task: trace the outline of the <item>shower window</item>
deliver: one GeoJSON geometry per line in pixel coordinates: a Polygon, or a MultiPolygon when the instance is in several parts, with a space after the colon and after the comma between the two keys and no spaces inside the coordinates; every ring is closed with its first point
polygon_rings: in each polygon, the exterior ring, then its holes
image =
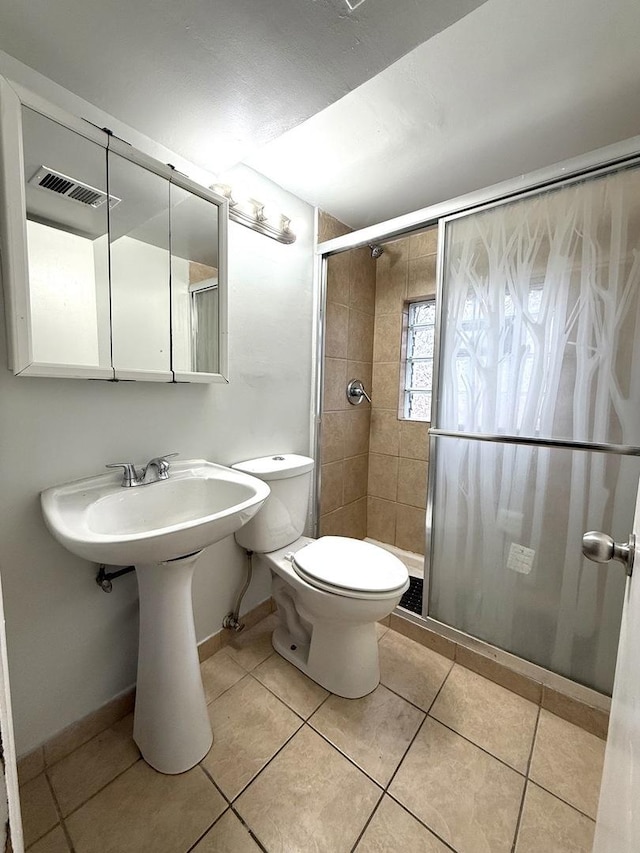
{"type": "Polygon", "coordinates": [[[430,421],[431,409],[435,324],[435,297],[409,303],[408,310],[408,321],[406,333],[406,357],[402,417],[411,420],[430,421]]]}

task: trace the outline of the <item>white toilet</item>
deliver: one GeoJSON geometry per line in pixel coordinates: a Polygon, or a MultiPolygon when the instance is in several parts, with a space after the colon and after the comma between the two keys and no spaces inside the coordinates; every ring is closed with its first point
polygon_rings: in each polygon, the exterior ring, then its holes
{"type": "Polygon", "coordinates": [[[235,464],[233,468],[250,474],[268,483],[272,492],[258,513],[234,535],[238,544],[252,552],[270,568],[273,578],[272,593],[278,607],[279,623],[271,638],[276,651],[315,681],[333,693],[348,698],[359,698],[371,692],[380,682],[376,622],[391,613],[410,584],[406,566],[388,551],[360,540],[329,535],[316,540],[301,535],[306,523],[313,462],[311,458],[290,454],[261,458],[235,464]]]}

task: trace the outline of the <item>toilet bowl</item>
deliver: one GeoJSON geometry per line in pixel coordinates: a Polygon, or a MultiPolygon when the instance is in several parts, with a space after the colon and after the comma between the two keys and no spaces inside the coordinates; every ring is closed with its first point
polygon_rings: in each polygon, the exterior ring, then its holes
{"type": "Polygon", "coordinates": [[[272,493],[256,516],[235,534],[238,544],[254,554],[254,560],[268,567],[272,574],[272,593],[278,609],[278,623],[272,638],[274,649],[304,673],[331,692],[347,698],[358,698],[374,690],[380,679],[376,624],[394,609],[409,584],[407,568],[398,558],[378,546],[347,537],[327,536],[315,540],[301,535],[306,521],[313,460],[307,457],[287,454],[238,463],[232,467],[266,480],[272,493]]]}

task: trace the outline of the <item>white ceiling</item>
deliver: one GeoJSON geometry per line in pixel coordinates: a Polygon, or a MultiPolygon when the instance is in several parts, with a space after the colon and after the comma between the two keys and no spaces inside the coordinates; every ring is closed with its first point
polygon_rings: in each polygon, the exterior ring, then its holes
{"type": "Polygon", "coordinates": [[[242,160],[294,193],[355,227],[374,223],[640,133],[640,2],[633,0],[366,0],[351,12],[345,0],[105,0],[2,0],[1,48],[24,63],[208,171],[217,172],[242,160]]]}
{"type": "Polygon", "coordinates": [[[636,0],[491,0],[322,112],[253,153],[245,162],[276,182],[352,226],[361,227],[409,212],[640,134],[640,2],[636,0]]]}

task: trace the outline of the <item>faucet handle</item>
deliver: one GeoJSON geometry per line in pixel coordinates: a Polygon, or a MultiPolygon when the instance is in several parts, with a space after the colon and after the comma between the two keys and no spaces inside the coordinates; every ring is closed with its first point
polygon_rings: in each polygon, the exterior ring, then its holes
{"type": "Polygon", "coordinates": [[[123,474],[122,487],[131,487],[140,483],[140,479],[133,463],[128,462],[126,463],[111,463],[104,466],[107,468],[117,468],[121,467],[124,469],[123,474]]]}
{"type": "Polygon", "coordinates": [[[145,467],[143,477],[146,475],[146,471],[151,467],[156,467],[158,474],[158,479],[168,479],[169,475],[169,464],[168,459],[178,456],[179,452],[175,452],[152,458],[145,467]]]}

